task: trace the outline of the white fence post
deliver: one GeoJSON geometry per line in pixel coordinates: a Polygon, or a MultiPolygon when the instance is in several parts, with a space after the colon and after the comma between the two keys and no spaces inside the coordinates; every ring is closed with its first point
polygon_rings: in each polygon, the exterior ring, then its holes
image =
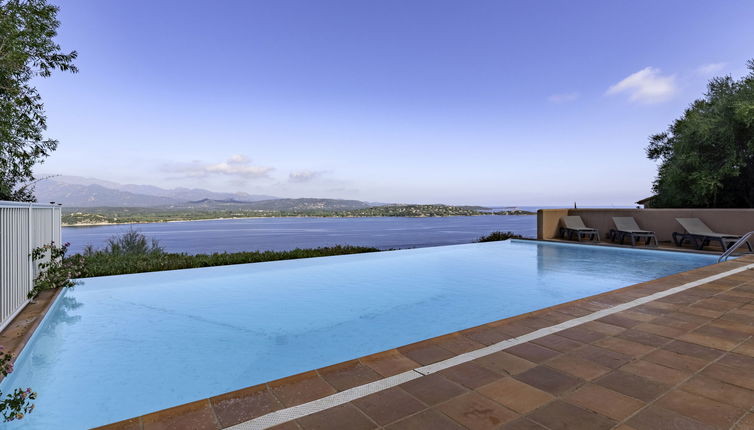
{"type": "MultiPolygon", "coordinates": [[[[30,202],[28,210],[28,247],[29,253],[28,262],[29,260],[28,269],[28,284],[29,292],[33,287],[34,269],[33,264],[33,260],[31,256],[31,251],[33,248],[33,233],[32,226],[33,204],[30,202]]],[[[0,324],[1,324],[5,321],[3,320],[0,324]]]]}
{"type": "Polygon", "coordinates": [[[4,329],[28,302],[27,295],[33,287],[34,278],[37,272],[37,267],[31,256],[33,249],[53,241],[61,242],[61,210],[56,211],[56,206],[49,204],[24,203],[0,201],[0,330],[4,329]],[[51,222],[47,222],[47,211],[51,212],[51,222]]]}

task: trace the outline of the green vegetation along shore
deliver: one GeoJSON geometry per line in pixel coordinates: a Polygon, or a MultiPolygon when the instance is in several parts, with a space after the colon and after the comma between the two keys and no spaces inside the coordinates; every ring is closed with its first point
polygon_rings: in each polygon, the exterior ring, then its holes
{"type": "MultiPolygon", "coordinates": [[[[151,240],[134,229],[109,239],[105,248],[99,250],[88,247],[83,254],[77,254],[66,258],[78,261],[81,267],[81,278],[171,270],[274,261],[377,252],[382,250],[372,247],[350,246],[337,246],[308,249],[295,249],[287,251],[262,251],[227,253],[201,254],[192,255],[181,253],[166,253],[156,240],[151,240]]],[[[512,232],[498,232],[478,238],[477,242],[498,241],[522,237],[512,232]]]]}
{"type": "Polygon", "coordinates": [[[296,249],[288,251],[266,251],[202,254],[193,255],[178,253],[167,253],[162,251],[141,253],[116,253],[100,251],[84,254],[83,259],[83,278],[101,276],[183,269],[284,260],[354,254],[380,251],[379,249],[370,247],[342,246],[308,249],[296,249]]]}
{"type": "Polygon", "coordinates": [[[240,208],[208,209],[164,208],[101,207],[89,208],[64,208],[62,223],[67,226],[101,225],[106,224],[142,223],[242,218],[265,217],[421,217],[467,216],[488,215],[531,215],[535,213],[519,210],[513,210],[492,212],[481,206],[458,206],[435,204],[437,205],[389,205],[347,210],[299,210],[291,211],[269,210],[251,210],[240,208]]]}

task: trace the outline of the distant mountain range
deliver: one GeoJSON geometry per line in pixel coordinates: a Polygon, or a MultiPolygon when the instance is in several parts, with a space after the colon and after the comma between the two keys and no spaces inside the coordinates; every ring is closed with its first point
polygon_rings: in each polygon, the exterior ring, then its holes
{"type": "Polygon", "coordinates": [[[114,182],[76,176],[54,176],[37,183],[36,195],[39,202],[54,202],[63,204],[63,224],[68,225],[88,225],[222,219],[252,217],[308,216],[369,217],[434,217],[488,215],[529,215],[533,213],[519,210],[507,210],[501,211],[479,206],[457,206],[441,204],[394,204],[376,203],[353,200],[317,198],[280,198],[275,196],[217,192],[201,189],[178,188],[168,189],[147,185],[121,184],[114,182]]]}
{"type": "Polygon", "coordinates": [[[279,199],[269,195],[254,195],[241,192],[232,193],[228,192],[217,192],[201,189],[177,188],[167,189],[149,185],[122,184],[98,179],[64,175],[42,180],[37,183],[35,194],[39,202],[56,202],[68,207],[150,207],[197,204],[215,201],[219,203],[244,203],[279,199]]]}
{"type": "Polygon", "coordinates": [[[417,205],[375,203],[355,200],[315,198],[283,198],[267,195],[256,195],[240,192],[215,192],[203,189],[176,188],[168,189],[150,185],[122,184],[110,181],[76,176],[53,176],[37,183],[35,194],[39,202],[54,202],[63,204],[63,212],[70,218],[65,221],[70,224],[159,221],[250,216],[295,216],[303,214],[326,216],[431,216],[476,215],[491,209],[477,206],[417,205]]]}
{"type": "Polygon", "coordinates": [[[171,205],[170,209],[217,210],[257,211],[278,212],[297,212],[302,213],[306,212],[329,211],[345,211],[368,208],[376,205],[365,202],[356,200],[314,198],[276,198],[274,199],[262,200],[250,202],[238,201],[233,199],[227,200],[217,200],[207,199],[179,204],[171,205]]]}

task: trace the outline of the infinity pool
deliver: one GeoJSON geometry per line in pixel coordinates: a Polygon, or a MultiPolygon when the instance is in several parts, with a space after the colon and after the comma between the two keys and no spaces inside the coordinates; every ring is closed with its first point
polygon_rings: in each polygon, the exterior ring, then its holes
{"type": "Polygon", "coordinates": [[[36,410],[22,421],[8,424],[8,428],[49,429],[81,428],[101,425],[335,363],[526,312],[714,263],[715,256],[694,254],[513,240],[397,251],[84,279],[84,284],[61,294],[16,362],[16,370],[0,384],[3,393],[14,387],[32,387],[39,393],[36,410]]]}

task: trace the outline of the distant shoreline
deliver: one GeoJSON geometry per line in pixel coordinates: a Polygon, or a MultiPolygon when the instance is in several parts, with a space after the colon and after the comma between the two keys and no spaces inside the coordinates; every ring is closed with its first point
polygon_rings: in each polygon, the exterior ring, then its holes
{"type": "Polygon", "coordinates": [[[232,220],[241,219],[258,219],[281,218],[439,218],[462,217],[485,216],[532,216],[537,214],[535,213],[495,214],[494,213],[481,213],[472,215],[456,215],[434,216],[406,216],[402,217],[398,216],[348,216],[338,215],[328,216],[306,215],[276,216],[251,216],[204,218],[196,219],[182,219],[164,220],[142,221],[108,222],[95,222],[89,223],[85,222],[72,224],[66,223],[61,224],[62,227],[84,227],[107,226],[118,225],[141,224],[151,224],[174,223],[204,221],[232,220]]]}
{"type": "Polygon", "coordinates": [[[78,223],[74,224],[62,223],[62,227],[80,227],[101,226],[114,225],[137,224],[146,224],[177,223],[184,222],[207,221],[227,220],[236,219],[247,219],[270,218],[297,218],[295,217],[268,217],[258,216],[256,217],[229,217],[213,218],[191,219],[169,220],[141,221],[113,222],[85,223],[78,223]]]}

